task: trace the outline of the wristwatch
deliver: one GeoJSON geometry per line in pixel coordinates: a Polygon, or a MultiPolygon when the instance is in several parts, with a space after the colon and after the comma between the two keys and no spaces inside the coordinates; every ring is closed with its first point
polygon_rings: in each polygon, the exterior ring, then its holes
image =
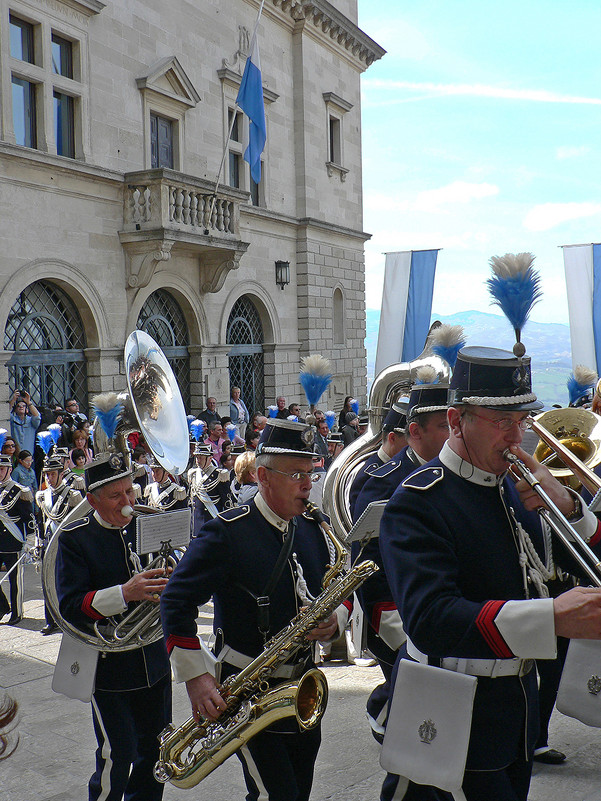
{"type": "Polygon", "coordinates": [[[580,496],[574,492],[569,492],[574,501],[574,509],[569,513],[565,515],[566,520],[570,521],[580,519],[583,515],[582,502],[580,496]]]}

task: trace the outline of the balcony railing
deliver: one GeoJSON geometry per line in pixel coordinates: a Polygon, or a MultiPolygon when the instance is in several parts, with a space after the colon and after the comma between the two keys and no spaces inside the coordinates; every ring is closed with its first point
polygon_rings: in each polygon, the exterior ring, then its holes
{"type": "Polygon", "coordinates": [[[241,202],[247,202],[248,194],[239,190],[221,187],[214,195],[214,185],[209,182],[166,169],[130,173],[125,176],[124,231],[148,231],[159,228],[166,230],[171,229],[203,236],[238,239],[239,234],[239,207],[241,202]]]}

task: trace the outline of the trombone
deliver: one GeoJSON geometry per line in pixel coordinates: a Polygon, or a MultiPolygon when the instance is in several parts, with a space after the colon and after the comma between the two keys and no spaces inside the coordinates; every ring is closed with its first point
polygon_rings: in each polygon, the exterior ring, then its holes
{"type": "Polygon", "coordinates": [[[538,507],[537,512],[547,523],[551,529],[560,539],[566,548],[591,580],[595,586],[601,587],[601,563],[596,555],[544,490],[535,476],[517,456],[507,449],[502,456],[506,459],[544,502],[546,507],[538,507]]]}

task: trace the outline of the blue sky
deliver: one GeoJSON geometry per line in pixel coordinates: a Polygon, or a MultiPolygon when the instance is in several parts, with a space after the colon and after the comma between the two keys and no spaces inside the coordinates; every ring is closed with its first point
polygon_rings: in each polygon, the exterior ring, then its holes
{"type": "Polygon", "coordinates": [[[533,251],[545,295],[530,316],[540,322],[568,322],[561,245],[601,242],[601,194],[598,189],[601,172],[601,65],[597,32],[601,29],[601,3],[581,0],[505,0],[501,3],[484,0],[359,0],[359,26],[388,51],[362,77],[364,229],[373,235],[366,245],[367,307],[380,308],[385,251],[440,248],[432,309],[440,315],[468,310],[493,311],[484,282],[490,273],[488,258],[508,252],[533,251]]]}

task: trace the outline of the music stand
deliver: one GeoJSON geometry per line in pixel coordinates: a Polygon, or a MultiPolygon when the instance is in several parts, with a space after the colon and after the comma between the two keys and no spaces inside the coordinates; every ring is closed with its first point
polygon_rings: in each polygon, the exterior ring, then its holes
{"type": "Polygon", "coordinates": [[[380,523],[387,500],[379,500],[369,504],[348,533],[345,539],[345,544],[349,545],[354,542],[359,541],[366,543],[373,537],[378,537],[379,533],[380,523]]]}

